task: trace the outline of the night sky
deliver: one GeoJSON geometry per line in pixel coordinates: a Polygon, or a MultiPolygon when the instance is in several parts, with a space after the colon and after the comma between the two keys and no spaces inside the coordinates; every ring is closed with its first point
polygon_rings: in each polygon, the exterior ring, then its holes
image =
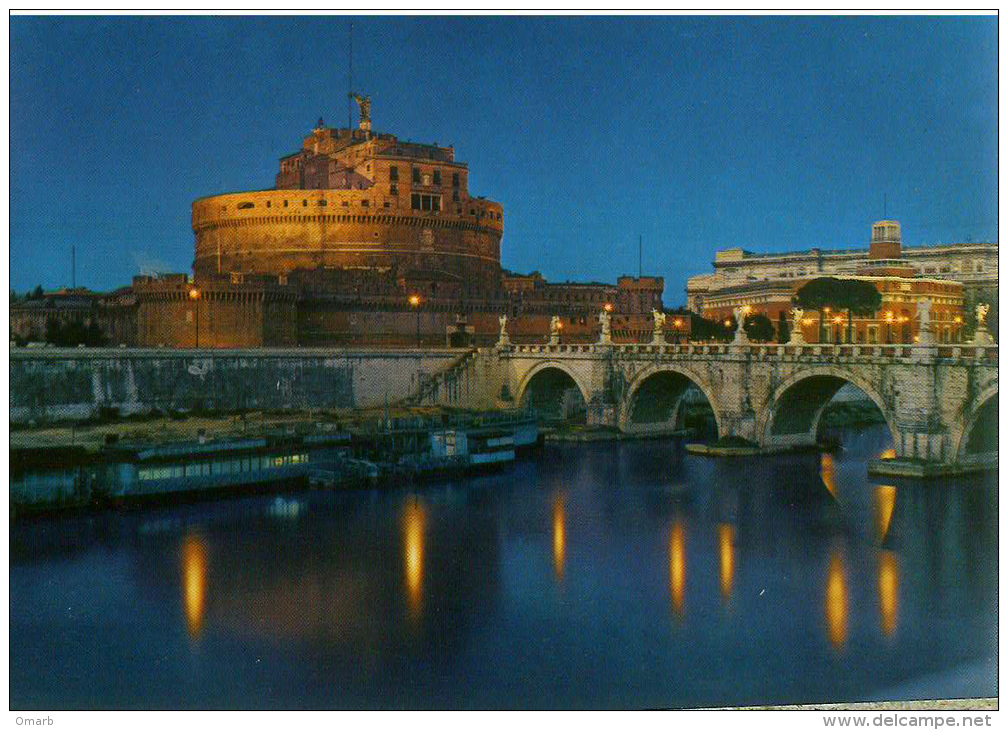
{"type": "MultiPolygon", "coordinates": [[[[614,281],[619,274],[638,272],[638,235],[643,237],[643,271],[666,277],[666,305],[684,304],[686,277],[711,270],[715,250],[738,246],[754,251],[867,246],[872,221],[882,218],[885,193],[888,216],[902,220],[904,244],[997,240],[997,19],[993,17],[769,17],[361,18],[354,19],[354,88],[371,95],[374,129],[410,140],[454,145],[457,159],[469,163],[469,190],[504,205],[503,266],[521,272],[538,270],[550,280],[614,281]]],[[[295,151],[321,115],[331,127],[347,125],[348,17],[51,18],[13,17],[10,23],[10,286],[17,291],[70,284],[70,242],[77,243],[77,284],[104,291],[125,284],[140,271],[191,271],[194,244],[190,205],[196,197],[273,186],[279,156],[295,151]]]]}

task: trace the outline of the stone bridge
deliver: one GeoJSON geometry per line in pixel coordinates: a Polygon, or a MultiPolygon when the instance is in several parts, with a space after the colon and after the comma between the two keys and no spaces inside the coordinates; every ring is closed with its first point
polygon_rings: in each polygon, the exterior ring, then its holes
{"type": "Polygon", "coordinates": [[[480,408],[523,407],[535,392],[578,401],[589,423],[615,426],[626,432],[666,433],[675,430],[683,404],[710,405],[719,436],[738,435],[767,448],[814,444],[824,408],[843,385],[853,384],[875,403],[892,433],[897,456],[946,463],[968,461],[980,441],[988,459],[996,447],[996,436],[975,425],[997,423],[997,345],[965,345],[665,344],[503,344],[478,350],[272,349],[189,351],[106,349],[12,350],[10,358],[10,420],[12,424],[93,418],[109,407],[122,415],[206,409],[225,413],[251,409],[338,409],[380,407],[385,403],[426,404],[480,408]]]}
{"type": "Polygon", "coordinates": [[[719,436],[737,435],[769,448],[814,444],[820,420],[827,404],[844,384],[853,384],[875,403],[891,430],[898,457],[950,463],[965,459],[970,432],[983,414],[997,413],[997,345],[922,346],[918,345],[640,344],[578,344],[516,345],[507,343],[481,352],[469,362],[497,397],[497,405],[524,405],[536,381],[549,378],[575,385],[585,403],[589,423],[613,425],[625,432],[668,432],[675,428],[680,406],[689,399],[706,400],[714,414],[719,436]]]}

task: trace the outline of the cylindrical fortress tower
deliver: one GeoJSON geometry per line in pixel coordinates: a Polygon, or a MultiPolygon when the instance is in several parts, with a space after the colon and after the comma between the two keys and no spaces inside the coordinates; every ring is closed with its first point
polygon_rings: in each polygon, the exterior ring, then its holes
{"type": "Polygon", "coordinates": [[[274,190],[226,194],[199,199],[193,203],[193,225],[196,241],[194,270],[197,277],[233,272],[287,274],[297,269],[338,268],[363,268],[400,271],[436,271],[446,273],[468,283],[492,287],[500,278],[500,243],[503,231],[501,205],[476,198],[455,204],[447,202],[448,210],[414,210],[399,199],[377,193],[373,187],[366,190],[274,190]]]}
{"type": "Polygon", "coordinates": [[[501,205],[469,194],[467,165],[455,161],[453,148],[399,141],[393,134],[372,134],[363,103],[370,109],[370,100],[362,96],[362,126],[356,130],[328,128],[321,119],[299,151],[281,158],[275,189],[232,193],[202,198],[194,202],[192,222],[195,235],[194,272],[197,278],[234,273],[286,275],[296,270],[361,269],[412,276],[456,279],[459,285],[474,292],[494,292],[500,284],[503,217],[501,205]]]}

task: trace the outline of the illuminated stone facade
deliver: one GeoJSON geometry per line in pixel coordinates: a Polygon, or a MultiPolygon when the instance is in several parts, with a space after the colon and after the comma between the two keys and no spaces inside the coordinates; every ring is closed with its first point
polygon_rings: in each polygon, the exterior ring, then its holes
{"type": "Polygon", "coordinates": [[[565,340],[591,342],[599,336],[599,311],[613,311],[613,338],[628,341],[650,335],[652,308],[662,309],[663,279],[621,277],[616,284],[547,283],[537,272],[527,276],[501,269],[502,205],[469,194],[467,164],[456,161],[453,147],[405,142],[390,134],[372,133],[368,108],[357,130],[329,128],[320,120],[299,151],[281,158],[275,189],[223,194],[194,201],[192,217],[196,252],[192,282],[182,275],[134,282],[139,300],[138,342],[143,345],[192,346],[199,321],[201,347],[276,345],[332,346],[366,344],[390,346],[429,346],[491,344],[499,337],[499,316],[508,314],[508,332],[517,342],[547,338],[551,317],[560,316],[565,340]],[[188,298],[184,290],[199,292],[199,313],[194,298],[188,298]]]}
{"type": "MultiPolygon", "coordinates": [[[[882,294],[882,307],[874,317],[853,318],[853,340],[862,343],[912,342],[918,334],[918,303],[928,302],[936,339],[940,342],[960,342],[970,314],[965,307],[967,291],[997,291],[997,244],[963,244],[955,246],[903,248],[898,221],[881,221],[874,224],[871,245],[867,251],[808,251],[777,255],[752,254],[737,248],[716,253],[715,273],[691,278],[687,286],[689,308],[705,317],[721,321],[733,319],[735,308],[748,307],[751,313],[764,313],[777,326],[783,313],[790,328],[793,295],[804,284],[818,277],[856,278],[873,282],[882,294]]],[[[803,336],[807,342],[846,342],[849,336],[846,313],[824,312],[821,324],[818,312],[809,311],[804,314],[803,336]]]]}
{"type": "Polygon", "coordinates": [[[224,194],[200,199],[193,203],[192,220],[196,242],[195,277],[235,272],[280,274],[325,268],[382,270],[401,276],[413,271],[437,272],[466,286],[493,293],[499,283],[503,212],[500,204],[469,195],[467,164],[455,161],[454,148],[401,142],[394,135],[325,127],[319,119],[319,126],[305,138],[301,151],[282,158],[275,189],[224,194]]]}
{"type": "MultiPolygon", "coordinates": [[[[716,252],[713,272],[692,277],[688,281],[686,290],[688,308],[702,315],[709,297],[727,288],[764,284],[786,284],[793,289],[796,281],[806,281],[814,277],[853,275],[869,260],[870,249],[829,250],[814,248],[809,250],[777,254],[760,254],[734,248],[716,252]]],[[[933,246],[901,246],[900,258],[911,264],[922,277],[960,282],[966,293],[979,290],[998,290],[998,243],[959,243],[933,246]]]]}
{"type": "MultiPolygon", "coordinates": [[[[281,158],[274,189],[228,193],[195,200],[191,208],[196,250],[192,273],[135,277],[127,301],[98,312],[108,295],[97,295],[92,315],[126,321],[107,342],[156,347],[216,347],[381,345],[386,346],[465,346],[494,344],[499,337],[499,317],[506,315],[512,341],[546,341],[553,316],[558,318],[565,342],[595,342],[600,332],[599,312],[610,312],[613,341],[651,339],[653,309],[662,310],[663,278],[621,276],[616,283],[549,283],[539,274],[520,275],[501,268],[502,205],[470,194],[467,164],[456,161],[453,147],[400,141],[395,135],[371,132],[370,100],[362,99],[360,129],[328,128],[321,119],[296,152],[281,158]]],[[[20,340],[39,340],[45,335],[45,317],[55,306],[27,302],[10,321],[20,340]]]]}

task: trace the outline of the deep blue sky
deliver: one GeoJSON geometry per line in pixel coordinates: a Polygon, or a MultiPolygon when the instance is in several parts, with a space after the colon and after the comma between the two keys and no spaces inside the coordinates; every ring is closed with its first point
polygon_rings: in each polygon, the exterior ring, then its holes
{"type": "MultiPolygon", "coordinates": [[[[355,18],[354,87],[372,96],[374,128],[418,141],[452,144],[470,168],[470,191],[504,204],[503,266],[523,272],[539,269],[549,280],[614,280],[619,273],[637,273],[637,235],[643,236],[643,270],[666,276],[666,304],[683,303],[686,277],[709,270],[716,249],[739,246],[755,251],[865,246],[888,193],[888,215],[902,220],[905,244],[997,239],[997,22],[995,17],[714,18],[355,18]]],[[[272,186],[280,155],[295,151],[320,114],[331,125],[346,124],[348,18],[338,17],[280,18],[11,18],[10,245],[11,286],[17,290],[69,284],[71,240],[77,244],[77,282],[101,290],[125,284],[140,269],[190,271],[192,259],[191,202],[202,195],[272,186]]]]}

